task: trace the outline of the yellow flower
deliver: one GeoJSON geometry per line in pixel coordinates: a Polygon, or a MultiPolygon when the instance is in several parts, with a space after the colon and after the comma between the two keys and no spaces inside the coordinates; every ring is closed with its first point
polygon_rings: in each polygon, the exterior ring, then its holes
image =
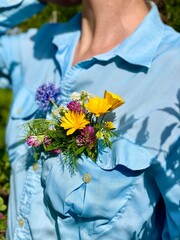
{"type": "Polygon", "coordinates": [[[115,128],[113,122],[109,121],[107,122],[105,122],[105,128],[108,129],[114,129],[115,128]]]}
{"type": "Polygon", "coordinates": [[[94,114],[95,114],[96,117],[98,117],[108,112],[109,110],[112,106],[113,105],[109,103],[108,100],[104,99],[105,98],[93,97],[95,98],[90,98],[88,102],[85,105],[86,109],[90,112],[94,114]]]}
{"type": "Polygon", "coordinates": [[[111,110],[115,110],[113,109],[117,108],[123,104],[124,104],[125,101],[120,97],[117,95],[110,92],[108,92],[105,90],[104,94],[104,98],[112,105],[110,109],[111,110]]]}
{"type": "Polygon", "coordinates": [[[89,121],[85,118],[86,116],[85,114],[80,112],[81,113],[69,111],[67,112],[66,112],[64,116],[61,118],[60,122],[62,123],[59,125],[65,129],[69,129],[66,134],[69,135],[73,134],[76,130],[81,129],[83,129],[88,123],[89,125],[89,121]]]}
{"type": "Polygon", "coordinates": [[[97,139],[102,139],[103,137],[103,133],[100,131],[99,130],[96,134],[97,139]]]}

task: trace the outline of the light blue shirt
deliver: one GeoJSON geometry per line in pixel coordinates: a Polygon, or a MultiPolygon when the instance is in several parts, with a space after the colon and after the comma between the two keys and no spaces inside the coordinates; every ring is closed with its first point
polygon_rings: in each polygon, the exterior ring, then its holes
{"type": "MultiPolygon", "coordinates": [[[[163,24],[161,20],[156,6],[152,4],[151,10],[136,30],[121,43],[110,51],[79,63],[72,67],[73,56],[81,33],[81,13],[65,24],[47,24],[39,30],[33,29],[19,35],[1,37],[0,54],[0,67],[2,72],[0,83],[2,87],[12,87],[14,95],[7,131],[6,140],[11,166],[11,190],[9,204],[9,213],[7,235],[7,240],[108,240],[180,240],[180,193],[179,178],[180,174],[179,165],[179,118],[180,96],[179,84],[180,72],[180,35],[170,27],[163,24]],[[34,162],[30,149],[21,140],[20,126],[27,121],[37,117],[37,106],[35,100],[35,94],[39,84],[53,82],[62,89],[62,98],[64,105],[68,102],[71,93],[85,90],[101,97],[105,89],[119,95],[125,100],[125,104],[115,111],[114,122],[119,136],[114,140],[112,149],[102,150],[100,146],[96,164],[88,158],[79,159],[78,173],[71,175],[67,168],[63,170],[60,162],[61,156],[47,159],[42,153],[37,163],[34,162]],[[87,184],[82,176],[89,176],[91,181],[87,184]]],[[[13,16],[21,18],[21,14],[17,14],[19,8],[23,9],[21,4],[13,8],[13,16]]],[[[13,19],[11,11],[8,16],[13,19]]]]}

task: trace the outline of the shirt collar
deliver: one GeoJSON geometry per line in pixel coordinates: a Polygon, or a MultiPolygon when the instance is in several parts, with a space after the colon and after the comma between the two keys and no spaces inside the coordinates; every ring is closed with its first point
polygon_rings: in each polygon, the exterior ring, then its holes
{"type": "MultiPolygon", "coordinates": [[[[105,53],[94,56],[97,59],[103,61],[108,61],[114,57],[118,56],[122,58],[126,61],[132,64],[143,66],[150,68],[158,47],[161,41],[163,34],[164,29],[164,25],[161,20],[157,7],[152,1],[151,4],[151,9],[147,15],[141,23],[133,33],[117,46],[111,50],[105,53]]],[[[72,58],[78,41],[80,37],[81,29],[81,14],[78,14],[66,24],[63,24],[63,32],[58,35],[54,37],[53,42],[57,47],[57,52],[56,57],[62,67],[66,68],[67,63],[71,63],[72,58]],[[65,54],[67,56],[64,58],[65,54]]]]}
{"type": "Polygon", "coordinates": [[[54,37],[52,43],[57,46],[56,56],[55,56],[61,68],[61,72],[63,76],[64,74],[71,65],[73,60],[72,58],[73,58],[76,47],[77,44],[80,37],[81,31],[81,14],[76,14],[69,22],[60,25],[59,34],[54,37]]]}

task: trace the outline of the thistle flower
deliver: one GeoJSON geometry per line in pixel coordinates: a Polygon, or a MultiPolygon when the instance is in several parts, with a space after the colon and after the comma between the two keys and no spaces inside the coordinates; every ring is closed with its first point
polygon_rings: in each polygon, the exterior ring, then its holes
{"type": "Polygon", "coordinates": [[[56,88],[54,84],[52,83],[48,83],[50,84],[44,84],[40,86],[37,90],[35,97],[35,99],[40,110],[44,113],[45,113],[50,110],[52,106],[51,101],[55,102],[60,100],[58,98],[60,94],[60,88],[56,88]]]}
{"type": "Polygon", "coordinates": [[[30,146],[37,147],[41,145],[43,141],[44,137],[43,135],[40,135],[36,136],[28,136],[26,140],[27,145],[30,146]]]}
{"type": "Polygon", "coordinates": [[[85,112],[83,108],[81,106],[80,102],[76,101],[72,100],[74,101],[70,101],[67,105],[67,108],[71,111],[80,113],[83,112],[84,113],[85,112]]]}

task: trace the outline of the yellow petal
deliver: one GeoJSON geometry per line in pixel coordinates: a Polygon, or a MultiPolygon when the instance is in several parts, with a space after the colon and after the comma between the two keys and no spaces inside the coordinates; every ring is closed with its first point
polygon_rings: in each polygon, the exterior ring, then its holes
{"type": "Polygon", "coordinates": [[[117,108],[123,104],[124,104],[125,101],[119,96],[113,93],[109,92],[108,93],[105,89],[104,96],[104,97],[110,104],[111,102],[112,107],[110,109],[111,111],[117,108]]]}
{"type": "Polygon", "coordinates": [[[95,98],[90,98],[88,102],[85,105],[86,109],[90,112],[94,114],[95,114],[96,117],[98,117],[108,112],[112,105],[105,99],[104,98],[94,97],[95,98]]]}
{"type": "Polygon", "coordinates": [[[72,128],[68,130],[66,134],[69,135],[73,134],[76,130],[75,128],[72,128]]]}
{"type": "Polygon", "coordinates": [[[64,116],[60,119],[60,126],[64,128],[65,129],[69,129],[66,134],[69,135],[73,134],[76,130],[81,129],[83,129],[88,123],[89,125],[89,120],[86,119],[86,115],[83,113],[81,113],[69,111],[67,112],[66,112],[64,116]]]}
{"type": "Polygon", "coordinates": [[[114,129],[115,127],[113,123],[114,122],[109,121],[107,122],[105,122],[105,128],[108,129],[114,129]]]}

